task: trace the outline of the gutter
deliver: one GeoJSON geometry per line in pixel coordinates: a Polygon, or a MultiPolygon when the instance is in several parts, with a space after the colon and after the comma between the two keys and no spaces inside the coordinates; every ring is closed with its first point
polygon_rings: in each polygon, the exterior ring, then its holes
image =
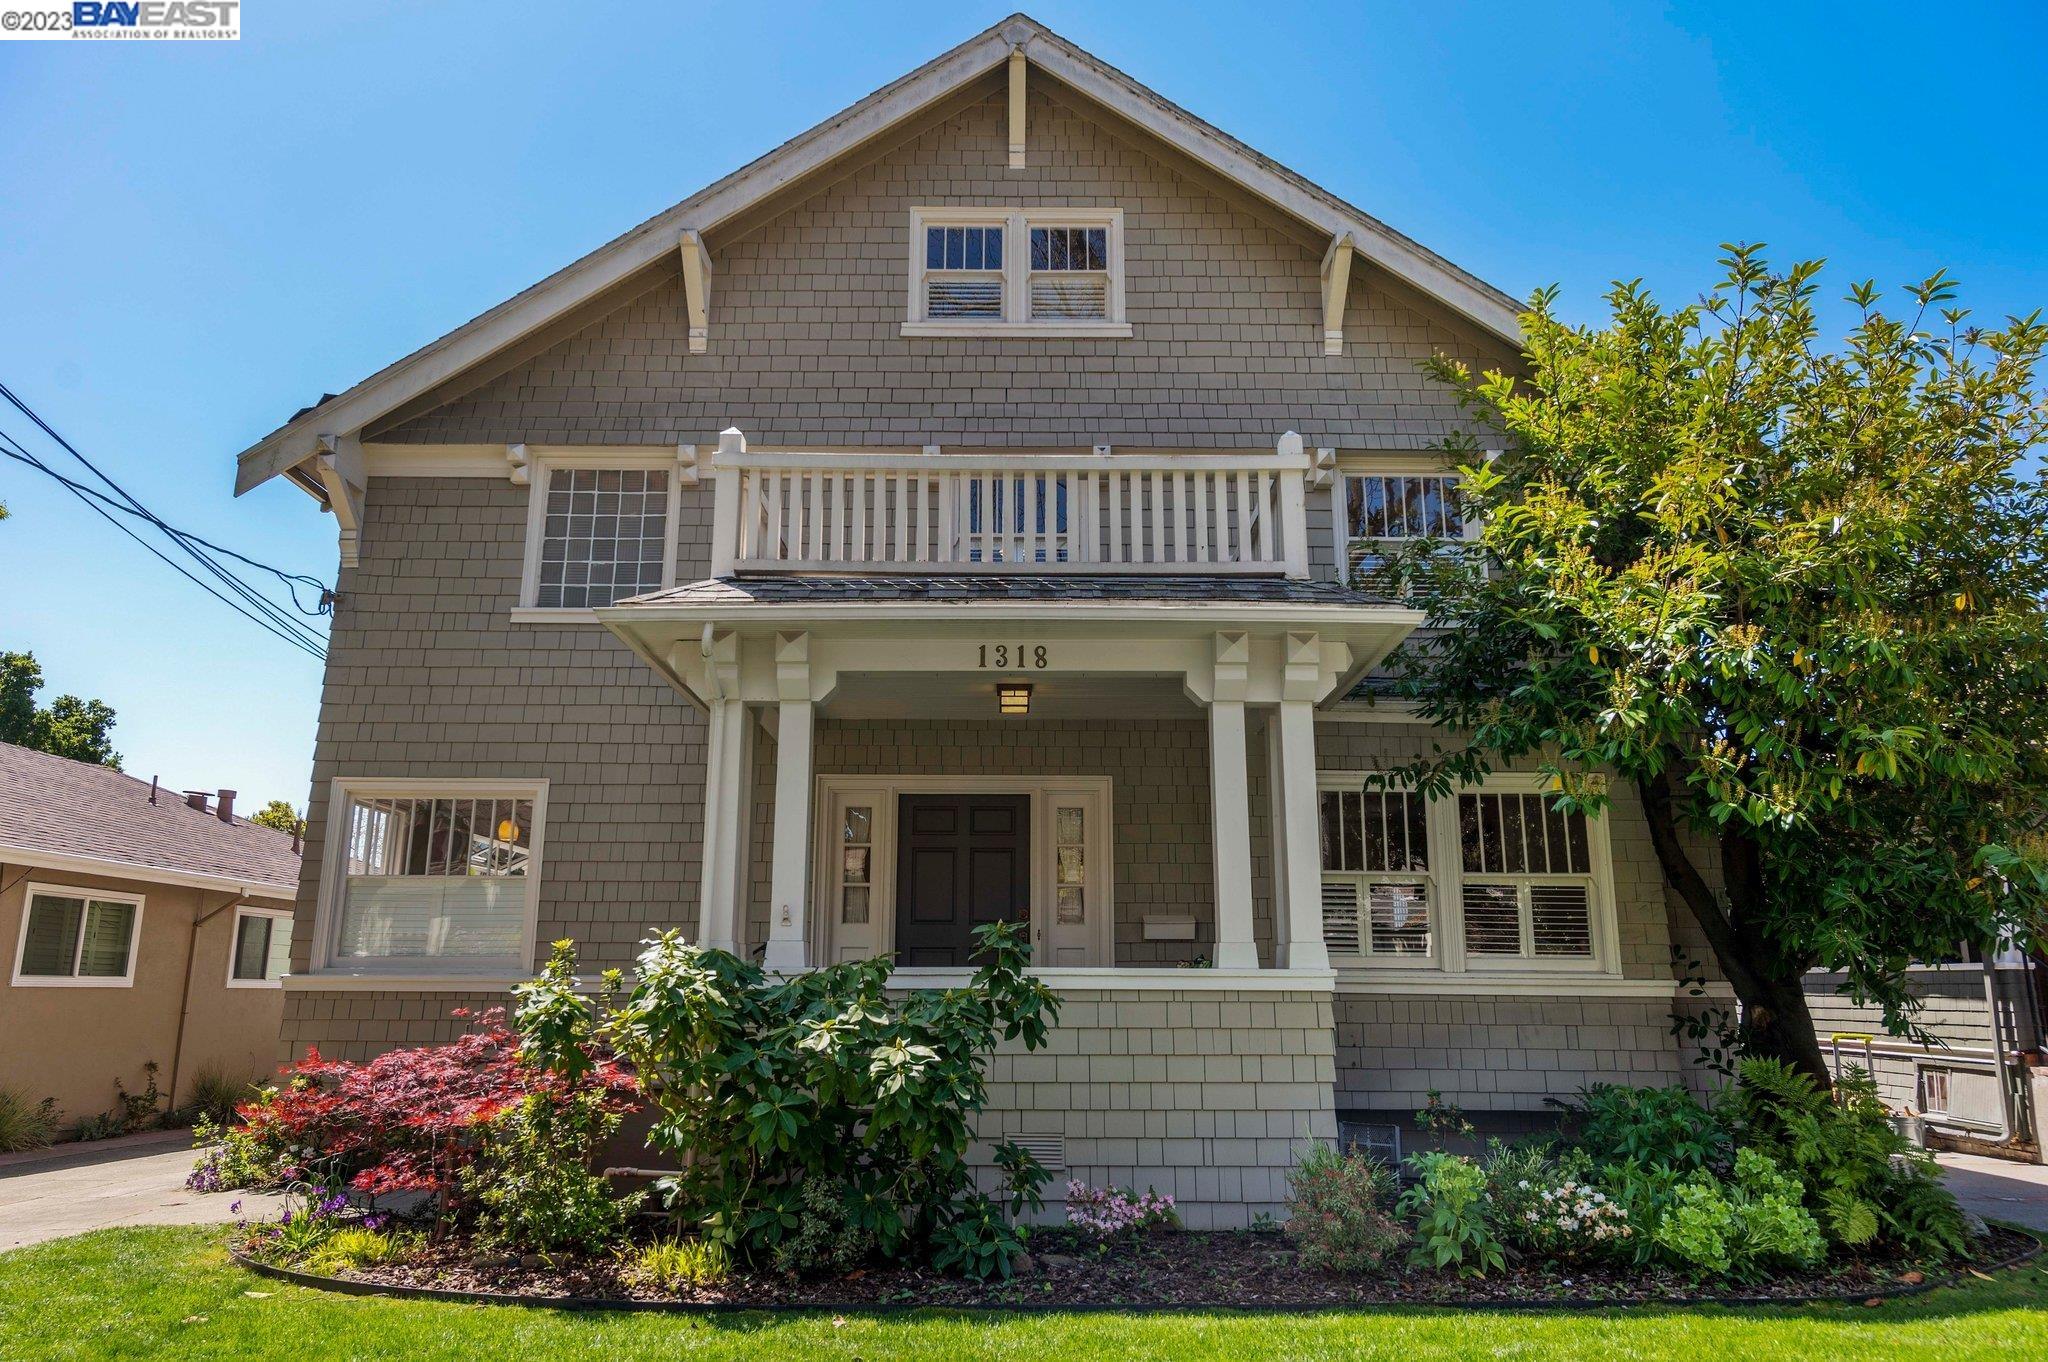
{"type": "MultiPolygon", "coordinates": [[[[166,1099],[172,1109],[177,1107],[176,1099],[182,1064],[182,1050],[188,1019],[198,934],[205,923],[245,901],[245,895],[231,893],[225,901],[209,911],[196,915],[189,930],[187,955],[169,1081],[166,1099]]],[[[229,948],[231,956],[235,945],[231,940],[229,948]]]]}

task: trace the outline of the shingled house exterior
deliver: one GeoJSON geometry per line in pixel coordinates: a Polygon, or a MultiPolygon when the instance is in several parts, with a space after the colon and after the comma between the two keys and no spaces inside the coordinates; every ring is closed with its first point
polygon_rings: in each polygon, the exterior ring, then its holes
{"type": "Polygon", "coordinates": [[[1353,1123],[1385,1139],[1434,1090],[1506,1124],[1593,1080],[1682,1082],[1691,1067],[1670,1033],[1675,917],[1631,795],[1600,820],[1558,816],[1527,775],[1433,801],[1366,781],[1444,738],[1360,684],[1422,618],[1347,581],[1391,537],[1464,534],[1441,442],[1462,417],[1419,367],[1433,353],[1512,366],[1519,334],[1512,300],[1019,15],[1015,15],[408,358],[306,411],[240,456],[238,491],[283,474],[334,511],[343,548],[282,1045],[349,1057],[450,1035],[450,1009],[498,1004],[558,937],[574,938],[588,967],[629,966],[641,939],[669,926],[785,970],[889,952],[906,984],[964,978],[968,930],[990,917],[1027,918],[1040,967],[1066,1003],[1049,1051],[996,1056],[983,1134],[1023,1138],[1068,1176],[1172,1190],[1191,1224],[1237,1225],[1279,1205],[1300,1144],[1353,1123]]]}

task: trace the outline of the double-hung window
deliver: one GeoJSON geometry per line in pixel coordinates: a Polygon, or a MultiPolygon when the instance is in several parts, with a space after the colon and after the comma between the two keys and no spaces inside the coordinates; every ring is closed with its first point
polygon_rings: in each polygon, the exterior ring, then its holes
{"type": "Polygon", "coordinates": [[[679,467],[673,459],[654,456],[632,459],[615,456],[602,461],[581,457],[543,457],[530,473],[532,490],[522,602],[528,608],[578,610],[598,607],[670,585],[674,571],[679,467]]]}
{"type": "Polygon", "coordinates": [[[1560,813],[1549,795],[1511,792],[1462,793],[1457,798],[1465,953],[1473,962],[1590,961],[1594,958],[1594,905],[1596,894],[1588,821],[1582,812],[1560,813]]]}
{"type": "Polygon", "coordinates": [[[545,782],[434,781],[372,782],[337,781],[331,820],[321,962],[329,968],[366,973],[520,973],[531,969],[537,909],[545,782]]]}
{"type": "Polygon", "coordinates": [[[1457,542],[1476,538],[1477,523],[1466,516],[1459,495],[1456,475],[1444,469],[1418,466],[1400,471],[1348,471],[1337,481],[1341,500],[1337,509],[1344,540],[1343,562],[1347,582],[1368,586],[1384,574],[1388,560],[1418,540],[1457,542]]]}
{"type": "Polygon", "coordinates": [[[920,208],[912,211],[909,312],[903,333],[910,336],[1118,336],[1130,334],[1124,311],[1124,267],[1121,211],[1113,209],[920,208]]]}
{"type": "Polygon", "coordinates": [[[1431,925],[1433,890],[1427,821],[1428,802],[1418,792],[1365,790],[1356,786],[1322,789],[1320,799],[1324,934],[1330,952],[1417,962],[1435,954],[1431,925]]]}
{"type": "Polygon", "coordinates": [[[144,903],[143,896],[32,884],[27,886],[12,983],[23,986],[127,987],[133,983],[138,935],[144,903]]]}
{"type": "Polygon", "coordinates": [[[286,911],[261,909],[243,905],[235,908],[227,987],[276,987],[289,970],[291,943],[292,914],[286,911]]]}
{"type": "Polygon", "coordinates": [[[1602,970],[1611,958],[1611,874],[1605,828],[1581,812],[1561,811],[1539,777],[1507,774],[1433,801],[1414,791],[1381,788],[1373,777],[1325,772],[1320,778],[1320,827],[1324,937],[1333,958],[1359,966],[1438,969],[1451,971],[1602,970]]]}

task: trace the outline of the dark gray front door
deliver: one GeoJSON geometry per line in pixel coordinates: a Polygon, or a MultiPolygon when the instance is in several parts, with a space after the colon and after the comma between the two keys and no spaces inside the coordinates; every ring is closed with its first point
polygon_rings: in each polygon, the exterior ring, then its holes
{"type": "Polygon", "coordinates": [[[896,942],[898,963],[911,966],[968,966],[973,949],[972,929],[994,921],[1026,922],[1029,914],[1029,797],[1022,795],[940,795],[901,795],[898,816],[896,942]]]}

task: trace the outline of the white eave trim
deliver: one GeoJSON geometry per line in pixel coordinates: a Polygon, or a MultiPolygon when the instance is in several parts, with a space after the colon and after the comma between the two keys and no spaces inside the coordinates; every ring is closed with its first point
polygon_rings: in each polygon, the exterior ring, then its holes
{"type": "Polygon", "coordinates": [[[237,456],[237,496],[300,463],[318,451],[317,436],[351,434],[512,346],[647,266],[674,258],[685,231],[702,235],[905,121],[982,75],[1008,63],[1012,50],[1023,45],[1031,62],[1273,206],[1333,237],[1350,232],[1361,255],[1512,345],[1521,343],[1517,308],[1504,296],[1358,210],[1262,157],[1027,18],[1016,15],[960,45],[421,349],[395,362],[269,434],[237,456]]]}
{"type": "MultiPolygon", "coordinates": [[[[1688,986],[1672,979],[1632,979],[1602,974],[1576,974],[1563,971],[1518,973],[1505,971],[1429,972],[1417,971],[1395,974],[1338,963],[1336,991],[1341,995],[1458,997],[1463,998],[1510,997],[1541,997],[1555,1000],[1632,998],[1681,1001],[1693,997],[1688,986]]],[[[1703,997],[1732,997],[1732,991],[1725,985],[1709,984],[1703,997]]]]}
{"type": "Polygon", "coordinates": [[[0,845],[0,865],[10,865],[127,880],[148,884],[197,888],[288,901],[296,898],[297,884],[286,885],[249,879],[172,870],[140,863],[0,845]]]}
{"type": "Polygon", "coordinates": [[[962,620],[1081,620],[1089,622],[1212,623],[1219,619],[1254,618],[1259,627],[1309,626],[1324,629],[1346,625],[1418,627],[1427,616],[1409,607],[1341,604],[1321,605],[1250,600],[1176,603],[1138,603],[1048,599],[1041,601],[976,602],[972,601],[908,600],[894,602],[679,604],[616,605],[595,610],[598,620],[616,629],[658,622],[771,623],[782,625],[860,621],[939,624],[962,620]]]}

